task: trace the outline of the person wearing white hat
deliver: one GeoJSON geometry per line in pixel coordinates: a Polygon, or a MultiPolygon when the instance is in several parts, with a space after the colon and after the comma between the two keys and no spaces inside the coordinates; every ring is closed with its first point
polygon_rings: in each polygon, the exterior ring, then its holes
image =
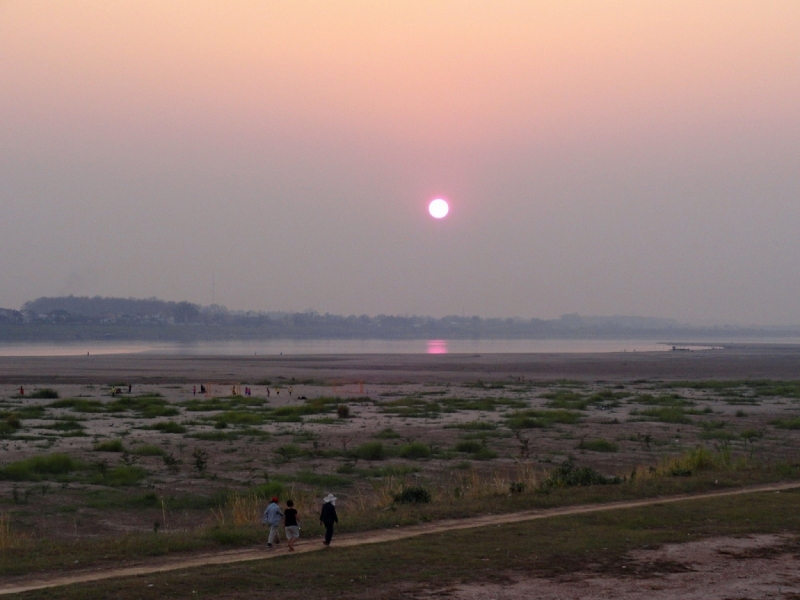
{"type": "Polygon", "coordinates": [[[334,495],[329,493],[323,500],[324,504],[323,504],[320,516],[320,524],[325,526],[326,531],[325,536],[324,545],[329,547],[332,537],[334,523],[338,523],[338,517],[336,512],[335,505],[337,499],[334,495]]]}

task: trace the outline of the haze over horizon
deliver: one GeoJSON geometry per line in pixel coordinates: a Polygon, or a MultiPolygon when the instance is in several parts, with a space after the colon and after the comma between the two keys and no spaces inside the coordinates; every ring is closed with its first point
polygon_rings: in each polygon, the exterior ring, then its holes
{"type": "Polygon", "coordinates": [[[67,3],[8,0],[0,3],[0,282],[0,306],[15,307],[40,296],[74,295],[161,298],[260,311],[316,311],[340,314],[476,315],[551,319],[567,313],[669,317],[687,323],[800,324],[800,244],[800,2],[709,1],[700,3],[457,1],[385,3],[329,0],[111,3],[94,0],[67,3]],[[437,195],[450,199],[451,213],[439,222],[428,217],[426,204],[437,195]]]}

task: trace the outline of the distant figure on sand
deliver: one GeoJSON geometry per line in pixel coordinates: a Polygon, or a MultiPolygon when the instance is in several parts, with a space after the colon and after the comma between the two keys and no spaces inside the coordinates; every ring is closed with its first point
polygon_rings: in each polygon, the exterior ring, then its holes
{"type": "Polygon", "coordinates": [[[294,507],[293,500],[289,499],[286,503],[287,508],[284,512],[284,519],[285,533],[288,545],[289,551],[294,551],[294,545],[300,535],[299,530],[300,529],[299,522],[297,515],[297,511],[294,507]]]}
{"type": "Polygon", "coordinates": [[[19,394],[20,396],[24,396],[24,387],[22,386],[20,386],[19,390],[19,394]]]}
{"type": "Polygon", "coordinates": [[[206,393],[206,389],[204,385],[202,383],[200,387],[200,392],[202,393],[206,393]]]}
{"type": "Polygon", "coordinates": [[[128,386],[128,393],[129,395],[132,391],[132,384],[129,383],[128,386]]]}
{"type": "Polygon", "coordinates": [[[197,389],[196,386],[193,386],[193,396],[196,396],[197,389]]]}
{"type": "Polygon", "coordinates": [[[289,397],[292,397],[293,388],[291,387],[288,388],[288,393],[289,397]]]}
{"type": "Polygon", "coordinates": [[[266,389],[266,394],[269,399],[270,396],[270,389],[268,386],[266,389]]]}
{"type": "Polygon", "coordinates": [[[328,494],[323,500],[324,504],[323,504],[320,516],[320,524],[324,525],[326,530],[324,543],[325,547],[330,545],[333,533],[333,529],[334,523],[338,523],[338,518],[335,507],[335,503],[337,499],[333,494],[328,494]]]}
{"type": "Polygon", "coordinates": [[[264,512],[262,518],[262,524],[271,526],[268,539],[267,547],[271,548],[274,543],[280,544],[279,527],[284,517],[284,514],[281,510],[278,503],[279,501],[278,497],[274,496],[264,512]]]}

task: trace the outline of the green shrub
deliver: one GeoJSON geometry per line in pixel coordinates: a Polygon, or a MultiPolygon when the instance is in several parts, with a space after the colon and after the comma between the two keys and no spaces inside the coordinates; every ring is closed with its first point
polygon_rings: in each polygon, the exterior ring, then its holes
{"type": "Polygon", "coordinates": [[[543,484],[544,488],[582,486],[616,484],[622,481],[619,477],[608,477],[601,474],[589,467],[576,467],[572,459],[570,458],[555,469],[551,471],[548,478],[543,484]]]}
{"type": "Polygon", "coordinates": [[[791,418],[783,418],[772,421],[772,423],[775,427],[783,429],[795,430],[800,429],[800,417],[793,417],[791,418]]]}
{"type": "Polygon", "coordinates": [[[474,440],[463,440],[458,442],[455,446],[456,452],[471,453],[477,452],[485,447],[480,441],[474,440]]]}
{"type": "Polygon", "coordinates": [[[423,487],[419,486],[413,486],[409,487],[404,487],[399,493],[394,496],[394,502],[403,504],[426,503],[431,502],[431,495],[429,491],[423,487]]]}
{"type": "Polygon", "coordinates": [[[683,408],[677,407],[662,407],[660,408],[652,408],[641,411],[641,415],[652,418],[661,422],[677,424],[687,424],[691,422],[683,408]]]}
{"type": "Polygon", "coordinates": [[[597,439],[595,440],[589,440],[585,441],[583,440],[579,443],[578,448],[584,450],[588,450],[598,452],[618,452],[618,445],[605,439],[597,439]]]}
{"type": "Polygon", "coordinates": [[[40,388],[42,389],[37,389],[32,392],[29,397],[36,399],[56,399],[60,397],[57,391],[50,388],[40,388]]]}
{"type": "Polygon", "coordinates": [[[490,460],[498,457],[498,453],[485,446],[482,447],[471,455],[471,458],[475,460],[490,460]]]}
{"type": "Polygon", "coordinates": [[[115,412],[134,411],[142,418],[153,418],[179,415],[179,411],[173,406],[172,406],[158,393],[154,392],[137,396],[128,396],[119,398],[105,407],[110,412],[115,412]]]}
{"type": "Polygon", "coordinates": [[[103,452],[122,452],[125,450],[123,446],[122,441],[117,439],[100,442],[94,445],[94,451],[103,452]]]}
{"type": "Polygon", "coordinates": [[[281,498],[284,494],[285,488],[282,483],[275,481],[271,481],[255,486],[249,491],[259,498],[269,499],[275,496],[281,498]]]}
{"type": "Polygon", "coordinates": [[[349,407],[345,404],[339,404],[337,407],[337,416],[342,419],[350,417],[350,411],[349,407]]]}
{"type": "Polygon", "coordinates": [[[81,422],[74,418],[71,417],[54,421],[51,425],[45,427],[45,428],[57,431],[73,432],[85,429],[81,422]]]}
{"type": "Polygon", "coordinates": [[[475,420],[476,421],[471,421],[457,424],[451,427],[458,429],[472,431],[488,431],[497,429],[497,424],[491,422],[475,420]]]}
{"type": "Polygon", "coordinates": [[[353,452],[354,455],[359,458],[365,460],[384,460],[386,457],[386,452],[382,442],[367,442],[357,447],[353,452]]]}
{"type": "Polygon", "coordinates": [[[187,431],[186,427],[174,422],[170,421],[165,421],[154,424],[151,428],[157,430],[164,432],[164,433],[179,434],[185,433],[187,431]]]}
{"type": "Polygon", "coordinates": [[[58,453],[49,455],[35,456],[12,463],[0,468],[0,479],[16,481],[30,480],[34,481],[46,478],[50,476],[60,476],[67,475],[71,472],[85,468],[83,463],[66,454],[58,453]]]}
{"type": "Polygon", "coordinates": [[[153,445],[149,444],[144,445],[140,446],[131,451],[131,453],[140,456],[166,456],[166,451],[158,446],[153,445]]]}
{"type": "Polygon", "coordinates": [[[113,487],[131,486],[136,484],[147,476],[147,472],[141,467],[125,465],[119,465],[110,469],[101,469],[92,479],[92,483],[100,485],[105,485],[113,487]]]}
{"type": "Polygon", "coordinates": [[[390,428],[385,428],[373,436],[374,437],[380,439],[396,439],[402,437],[396,432],[390,428]]]}
{"type": "Polygon", "coordinates": [[[85,413],[98,413],[105,412],[105,407],[100,401],[81,398],[69,398],[67,399],[59,400],[48,405],[49,408],[68,408],[76,412],[85,413]]]}
{"type": "Polygon", "coordinates": [[[429,445],[420,442],[412,442],[402,446],[399,451],[399,456],[402,458],[414,460],[430,458],[432,451],[429,445]]]}
{"type": "Polygon", "coordinates": [[[560,409],[550,410],[542,410],[530,409],[515,412],[508,416],[506,420],[509,428],[516,429],[539,428],[548,427],[556,423],[563,424],[576,424],[582,417],[581,413],[573,411],[560,409]]]}
{"type": "Polygon", "coordinates": [[[296,444],[286,444],[276,448],[274,452],[286,460],[302,456],[308,456],[309,451],[296,444]]]}
{"type": "Polygon", "coordinates": [[[14,432],[20,429],[22,425],[21,421],[17,413],[12,413],[5,416],[0,423],[0,434],[9,434],[14,432]]]}

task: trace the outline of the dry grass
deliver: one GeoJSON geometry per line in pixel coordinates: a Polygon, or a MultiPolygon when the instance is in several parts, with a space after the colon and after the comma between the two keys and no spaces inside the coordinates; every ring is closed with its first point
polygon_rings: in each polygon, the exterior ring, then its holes
{"type": "Polygon", "coordinates": [[[0,550],[8,550],[18,548],[24,545],[30,538],[29,536],[13,530],[11,526],[11,517],[6,513],[0,513],[0,550]]]}
{"type": "Polygon", "coordinates": [[[705,470],[730,471],[743,470],[754,466],[751,460],[744,456],[734,457],[728,448],[724,447],[716,451],[712,451],[704,447],[697,447],[678,456],[664,458],[656,466],[640,465],[633,470],[631,478],[636,481],[643,481],[678,476],[688,476],[705,470]]]}
{"type": "Polygon", "coordinates": [[[547,477],[545,473],[537,471],[534,465],[528,462],[519,461],[515,466],[486,473],[474,469],[461,473],[454,473],[447,485],[440,493],[445,497],[474,499],[487,497],[506,496],[510,494],[513,487],[521,491],[533,491],[547,477]]]}

